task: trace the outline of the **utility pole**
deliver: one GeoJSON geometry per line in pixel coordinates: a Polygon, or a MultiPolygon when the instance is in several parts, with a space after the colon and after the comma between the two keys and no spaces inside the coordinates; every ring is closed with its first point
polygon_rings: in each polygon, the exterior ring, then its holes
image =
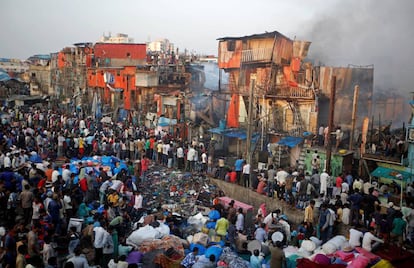
{"type": "Polygon", "coordinates": [[[249,180],[251,179],[252,169],[252,155],[251,142],[253,129],[253,112],[254,92],[256,79],[256,75],[253,73],[250,77],[250,87],[249,98],[248,117],[247,132],[246,143],[246,151],[247,155],[246,156],[248,164],[250,164],[250,176],[249,180]]]}
{"type": "Polygon", "coordinates": [[[355,128],[356,121],[357,107],[359,92],[359,85],[356,85],[354,89],[353,107],[352,112],[352,121],[350,138],[349,145],[349,150],[353,150],[353,140],[354,136],[355,128]]]}
{"type": "Polygon", "coordinates": [[[329,115],[328,128],[328,134],[326,156],[326,170],[330,175],[331,173],[331,155],[332,151],[331,144],[331,134],[333,129],[334,113],[335,102],[336,88],[336,76],[332,76],[332,85],[330,97],[329,115]]]}

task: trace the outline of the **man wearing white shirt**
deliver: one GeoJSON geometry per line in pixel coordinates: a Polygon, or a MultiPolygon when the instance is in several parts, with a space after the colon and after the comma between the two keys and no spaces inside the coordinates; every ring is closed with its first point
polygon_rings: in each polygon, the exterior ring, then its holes
{"type": "Polygon", "coordinates": [[[95,250],[95,264],[101,264],[103,257],[103,249],[105,242],[105,237],[107,232],[103,227],[99,226],[93,228],[94,236],[94,242],[93,242],[95,250]]]}
{"type": "Polygon", "coordinates": [[[329,178],[329,174],[327,173],[325,169],[324,169],[320,176],[320,194],[324,193],[325,196],[327,196],[327,187],[329,178]]]}
{"type": "Polygon", "coordinates": [[[361,231],[351,228],[349,231],[350,236],[349,240],[349,244],[353,247],[359,247],[361,244],[361,239],[364,235],[361,231]]]}
{"type": "Polygon", "coordinates": [[[6,153],[6,156],[4,158],[4,168],[7,169],[11,169],[12,163],[11,159],[11,155],[10,153],[6,153]]]}
{"type": "Polygon", "coordinates": [[[179,147],[178,145],[177,152],[177,167],[180,171],[181,170],[184,168],[184,151],[181,145],[179,147]]]}
{"type": "Polygon", "coordinates": [[[195,165],[195,160],[196,150],[192,147],[190,147],[187,154],[187,159],[188,169],[189,171],[193,171],[195,166],[194,163],[195,165]]]}
{"type": "Polygon", "coordinates": [[[134,205],[135,206],[133,206],[135,210],[139,210],[143,208],[142,207],[143,198],[140,192],[138,191],[136,191],[134,197],[135,195],[134,205]]]}
{"type": "Polygon", "coordinates": [[[242,174],[243,172],[244,183],[244,187],[250,187],[250,165],[249,163],[245,163],[243,167],[242,174]]]}
{"type": "Polygon", "coordinates": [[[207,172],[207,163],[208,157],[206,153],[207,152],[203,152],[201,156],[202,170],[203,173],[207,172]]]}
{"type": "Polygon", "coordinates": [[[65,165],[62,170],[62,178],[65,183],[67,183],[70,178],[70,176],[72,172],[68,169],[68,165],[65,165]]]}
{"type": "Polygon", "coordinates": [[[362,244],[362,248],[370,252],[372,252],[376,250],[381,243],[384,243],[384,240],[378,238],[373,234],[375,231],[373,227],[369,227],[369,231],[368,231],[364,234],[362,244]]]}
{"type": "Polygon", "coordinates": [[[60,176],[58,169],[57,171],[57,167],[54,167],[56,168],[52,171],[51,178],[52,182],[55,183],[58,179],[59,174],[60,176]]]}

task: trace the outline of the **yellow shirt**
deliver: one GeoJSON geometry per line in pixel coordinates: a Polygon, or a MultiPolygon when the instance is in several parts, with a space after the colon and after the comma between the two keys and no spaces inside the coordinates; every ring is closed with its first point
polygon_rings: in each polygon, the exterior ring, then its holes
{"type": "Polygon", "coordinates": [[[108,202],[114,206],[118,206],[118,202],[119,198],[118,194],[114,193],[116,194],[110,194],[108,197],[108,202]]]}
{"type": "Polygon", "coordinates": [[[304,222],[312,223],[312,225],[314,221],[313,210],[313,209],[309,204],[305,209],[304,222]]]}

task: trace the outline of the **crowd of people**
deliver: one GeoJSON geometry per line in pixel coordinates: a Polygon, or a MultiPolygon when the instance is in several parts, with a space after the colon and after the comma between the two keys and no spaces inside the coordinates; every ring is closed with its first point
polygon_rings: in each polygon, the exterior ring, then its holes
{"type": "Polygon", "coordinates": [[[377,237],[376,242],[393,243],[404,250],[405,245],[414,246],[414,189],[412,184],[408,183],[404,193],[404,201],[408,210],[404,216],[400,207],[394,206],[393,202],[381,203],[379,195],[387,199],[393,196],[400,197],[402,189],[400,185],[394,181],[388,184],[361,178],[353,175],[349,171],[334,177],[329,175],[325,169],[321,169],[319,156],[316,150],[312,156],[311,166],[312,174],[294,167],[285,168],[281,167],[276,168],[271,164],[264,170],[250,175],[250,165],[240,156],[235,162],[233,167],[227,169],[227,173],[220,179],[249,188],[256,192],[289,204],[295,209],[304,209],[305,219],[297,231],[308,237],[314,234],[324,243],[338,233],[339,226],[344,225],[349,226],[364,232],[372,239],[371,233],[377,237]],[[313,218],[313,209],[316,205],[318,214],[313,218]]]}
{"type": "MultiPolygon", "coordinates": [[[[402,190],[395,185],[374,185],[348,173],[333,179],[325,170],[321,170],[316,151],[312,165],[312,174],[293,168],[276,167],[269,165],[266,171],[253,174],[250,165],[240,156],[231,168],[225,167],[223,158],[218,158],[216,167],[210,155],[212,145],[201,141],[184,142],[165,131],[123,124],[104,123],[81,114],[70,114],[60,111],[32,108],[27,111],[17,110],[3,110],[10,116],[2,119],[0,127],[0,217],[3,230],[0,258],[3,267],[73,267],[87,267],[93,265],[103,267],[138,267],[137,251],[125,243],[134,223],[147,213],[141,190],[151,167],[162,167],[167,169],[211,174],[230,183],[236,183],[252,189],[259,193],[291,204],[293,209],[304,209],[304,221],[299,225],[294,225],[278,210],[267,213],[263,204],[254,219],[254,229],[245,225],[246,213],[232,203],[225,209],[215,198],[211,210],[215,233],[236,252],[246,252],[246,241],[251,239],[269,243],[271,254],[270,267],[279,267],[285,261],[282,247],[289,244],[298,245],[304,239],[315,235],[324,243],[334,235],[339,224],[352,225],[352,241],[356,241],[355,231],[365,230],[362,246],[370,244],[366,241],[395,242],[403,248],[403,236],[413,243],[414,213],[404,216],[389,203],[386,215],[381,209],[377,195],[378,191],[387,192],[402,190]],[[110,170],[91,161],[81,161],[86,156],[98,158],[112,155],[117,159],[110,170]],[[273,242],[272,235],[279,230],[285,238],[273,242]],[[78,229],[73,219],[81,220],[83,229],[78,229]],[[67,163],[66,159],[78,159],[71,164],[67,163]],[[319,213],[314,212],[315,205],[319,213]]],[[[187,254],[180,264],[185,267],[216,267],[220,260],[200,258],[196,249],[187,254]]],[[[171,214],[160,213],[139,224],[148,224],[156,222],[171,224],[171,214]]],[[[263,262],[262,252],[254,251],[250,258],[251,267],[259,267],[263,262]]],[[[407,187],[411,197],[413,188],[407,187]]]]}

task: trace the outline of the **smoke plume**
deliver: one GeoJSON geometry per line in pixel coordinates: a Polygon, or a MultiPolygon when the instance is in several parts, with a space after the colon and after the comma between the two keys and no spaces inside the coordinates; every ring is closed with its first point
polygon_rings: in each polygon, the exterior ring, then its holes
{"type": "Polygon", "coordinates": [[[321,64],[333,66],[345,66],[354,65],[361,66],[374,65],[374,90],[379,91],[394,89],[407,96],[409,92],[413,91],[411,84],[414,71],[414,66],[412,62],[412,49],[414,45],[414,31],[412,27],[412,13],[414,9],[414,1],[408,0],[397,1],[373,0],[360,1],[355,0],[340,1],[327,13],[321,14],[306,25],[304,38],[312,42],[309,57],[318,60],[321,64]]]}

